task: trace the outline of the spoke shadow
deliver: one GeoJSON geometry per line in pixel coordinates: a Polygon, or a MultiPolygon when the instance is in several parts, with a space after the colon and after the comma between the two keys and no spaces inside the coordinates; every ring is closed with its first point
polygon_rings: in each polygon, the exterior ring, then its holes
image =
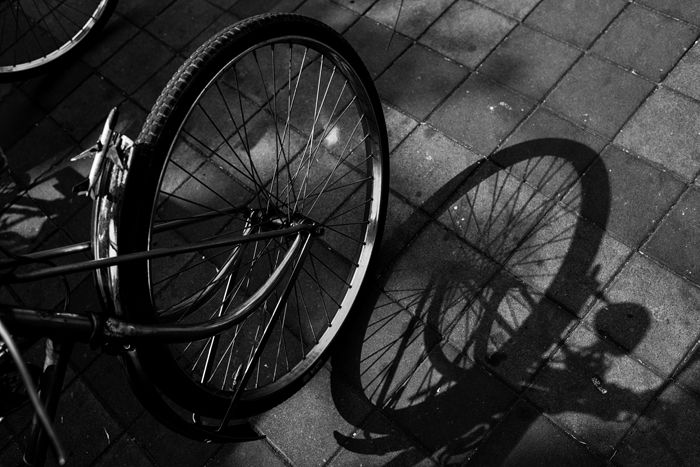
{"type": "MultiPolygon", "coordinates": [[[[400,242],[409,231],[411,242],[391,249],[398,252],[385,269],[377,286],[365,294],[333,355],[332,390],[339,412],[359,430],[351,438],[336,433],[337,441],[350,452],[391,457],[390,465],[406,465],[429,455],[443,463],[463,462],[479,454],[485,461],[500,465],[522,448],[523,439],[531,452],[543,451],[544,458],[554,462],[576,459],[571,443],[533,445],[528,430],[541,423],[540,414],[574,412],[608,421],[631,423],[658,388],[630,388],[610,377],[616,359],[631,352],[647,331],[651,313],[636,303],[607,303],[601,292],[606,280],[597,259],[605,233],[584,220],[595,218],[605,225],[609,213],[610,189],[604,166],[590,163],[597,155],[590,148],[573,141],[553,138],[529,141],[508,147],[462,171],[421,205],[412,216],[393,230],[400,242]],[[625,315],[630,326],[625,348],[594,335],[625,315]],[[380,412],[366,420],[343,403],[357,392],[380,412]],[[496,450],[487,441],[505,419],[511,428],[496,450]],[[588,326],[577,326],[593,302],[605,304],[588,326]],[[590,398],[575,394],[581,374],[587,378],[590,398]],[[586,170],[601,172],[589,177],[581,177],[586,170]],[[395,433],[386,419],[405,433],[395,433]]],[[[383,244],[393,245],[395,240],[390,234],[383,244]]]]}

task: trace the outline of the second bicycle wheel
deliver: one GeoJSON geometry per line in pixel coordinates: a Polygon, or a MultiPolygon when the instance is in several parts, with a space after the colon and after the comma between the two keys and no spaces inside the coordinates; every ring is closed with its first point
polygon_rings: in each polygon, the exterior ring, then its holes
{"type": "Polygon", "coordinates": [[[376,253],[385,215],[388,185],[387,138],[381,105],[370,77],[356,54],[338,34],[319,22],[295,15],[268,15],[250,19],[221,31],[196,51],[171,80],[153,108],[138,139],[116,218],[107,217],[100,242],[119,254],[266,233],[269,238],[228,246],[213,248],[112,268],[107,300],[116,316],[147,323],[197,323],[238,312],[238,324],[211,338],[180,344],[145,344],[136,346],[131,354],[140,369],[175,404],[198,415],[220,419],[231,404],[234,418],[246,417],[265,410],[292,394],[320,365],[329,346],[352,307],[376,253]],[[295,278],[288,272],[261,305],[250,312],[233,311],[278,270],[293,238],[276,233],[302,223],[318,225],[305,254],[295,259],[300,269],[295,278]],[[240,385],[239,400],[230,401],[240,385]],[[287,296],[284,287],[293,280],[287,296]]]}
{"type": "Polygon", "coordinates": [[[105,24],[115,7],[117,0],[5,0],[0,3],[0,79],[20,79],[39,71],[61,59],[81,46],[97,31],[105,24]]]}

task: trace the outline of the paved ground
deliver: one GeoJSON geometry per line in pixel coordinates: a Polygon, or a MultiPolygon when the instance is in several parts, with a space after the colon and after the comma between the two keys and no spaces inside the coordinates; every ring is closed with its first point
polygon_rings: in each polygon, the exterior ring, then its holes
{"type": "MultiPolygon", "coordinates": [[[[56,427],[74,465],[393,465],[470,463],[474,465],[587,465],[612,464],[697,465],[700,461],[700,366],[697,351],[700,335],[700,80],[700,7],[696,0],[406,0],[397,26],[398,34],[389,41],[400,0],[123,0],[100,40],[62,72],[0,87],[0,141],[14,171],[23,175],[20,185],[2,179],[2,246],[23,249],[88,239],[89,206],[69,195],[72,185],[86,173],[87,164],[67,164],[67,157],[90,145],[109,107],[118,103],[134,137],[165,81],[197,44],[224,25],[261,11],[291,10],[318,17],[342,32],[356,47],[372,72],[384,103],[391,143],[391,200],[381,274],[329,364],[293,398],[254,421],[265,440],[239,445],[199,444],[177,436],[155,422],[132,397],[116,360],[81,346],[74,359],[56,427]]],[[[0,423],[0,465],[16,464],[28,421],[26,409],[0,423]]],[[[55,306],[62,297],[50,287],[27,287],[12,291],[26,302],[55,306]]],[[[89,280],[73,280],[75,308],[95,301],[89,280]]]]}

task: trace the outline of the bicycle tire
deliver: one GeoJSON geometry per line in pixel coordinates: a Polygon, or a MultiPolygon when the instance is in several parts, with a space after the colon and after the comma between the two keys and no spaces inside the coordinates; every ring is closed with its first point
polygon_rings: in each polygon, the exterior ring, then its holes
{"type": "Polygon", "coordinates": [[[95,35],[106,23],[116,7],[117,0],[44,0],[34,1],[10,0],[0,5],[0,16],[3,24],[0,37],[0,80],[6,81],[24,79],[46,71],[75,53],[92,39],[95,35]]]}
{"type": "MultiPolygon", "coordinates": [[[[370,76],[359,57],[339,34],[317,21],[297,15],[277,14],[254,17],[222,30],[192,54],[172,78],[151,111],[140,134],[119,204],[104,224],[114,226],[101,241],[124,253],[194,241],[233,232],[241,235],[275,227],[270,225],[299,217],[319,222],[325,232],[313,242],[280,317],[254,366],[255,377],[245,381],[239,401],[233,405],[234,418],[244,418],[265,411],[290,396],[321,367],[329,347],[352,308],[373,263],[381,238],[388,193],[388,144],[381,103],[370,76]],[[153,231],[156,215],[165,223],[180,222],[186,214],[198,220],[209,215],[212,222],[161,233],[153,231]],[[250,210],[242,214],[234,209],[243,206],[250,210]],[[310,293],[320,300],[312,305],[310,293]]],[[[234,300],[228,290],[254,292],[278,267],[277,259],[285,253],[284,240],[257,242],[229,250],[203,251],[188,258],[171,258],[113,267],[105,294],[109,309],[122,318],[148,323],[202,321],[229,312],[234,300]],[[197,303],[182,284],[211,295],[206,304],[197,303]]],[[[139,344],[130,351],[133,371],[141,371],[171,402],[198,415],[221,419],[256,347],[271,304],[283,293],[275,289],[266,304],[241,318],[235,328],[216,337],[180,345],[139,344]],[[219,364],[199,364],[203,355],[213,351],[219,364]]]]}

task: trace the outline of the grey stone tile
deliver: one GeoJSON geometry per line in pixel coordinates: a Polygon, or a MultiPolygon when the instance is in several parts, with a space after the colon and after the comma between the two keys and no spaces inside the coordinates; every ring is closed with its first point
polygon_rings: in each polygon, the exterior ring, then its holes
{"type": "Polygon", "coordinates": [[[143,2],[139,0],[122,0],[117,5],[117,11],[127,17],[132,22],[139,26],[143,26],[153,20],[157,15],[168,7],[172,2],[172,0],[152,0],[147,2],[143,2]]]}
{"type": "Polygon", "coordinates": [[[341,5],[354,11],[360,14],[365,13],[377,0],[330,0],[335,3],[341,5]]]}
{"type": "Polygon", "coordinates": [[[698,29],[631,3],[621,14],[593,46],[591,50],[604,56],[615,62],[632,69],[653,80],[658,81],[665,75],[692,43],[698,33],[698,29]]]}
{"type": "Polygon", "coordinates": [[[402,252],[412,238],[430,221],[430,217],[423,211],[407,203],[390,192],[383,239],[379,253],[379,270],[383,271],[394,259],[398,255],[402,252]]]}
{"type": "Polygon", "coordinates": [[[683,19],[696,25],[700,25],[700,4],[699,4],[693,0],[640,0],[641,3],[661,11],[676,18],[683,19]]]}
{"type": "Polygon", "coordinates": [[[700,100],[700,82],[696,79],[700,72],[700,42],[697,42],[686,54],[669,74],[667,78],[664,80],[663,84],[698,100],[700,100]]]}
{"type": "Polygon", "coordinates": [[[433,452],[432,456],[440,465],[455,465],[466,461],[489,434],[502,415],[515,401],[515,394],[496,378],[476,366],[463,367],[464,358],[447,342],[438,346],[413,374],[394,402],[382,412],[407,432],[418,438],[423,445],[433,452]]]}
{"type": "Polygon", "coordinates": [[[62,102],[63,99],[82,84],[90,75],[94,73],[94,69],[88,66],[81,60],[74,60],[63,64],[60,68],[22,82],[21,89],[30,97],[32,101],[39,105],[44,112],[49,112],[62,102]]]}
{"type": "Polygon", "coordinates": [[[81,53],[81,60],[94,67],[99,67],[120,48],[129,40],[139,32],[138,28],[133,25],[131,21],[119,14],[114,14],[100,32],[90,47],[86,47],[81,53]]]}
{"type": "Polygon", "coordinates": [[[614,142],[673,171],[686,181],[692,181],[700,170],[700,151],[697,144],[697,139],[700,132],[700,104],[668,89],[659,88],[647,100],[624,127],[614,142]]]}
{"type": "Polygon", "coordinates": [[[325,0],[307,0],[294,12],[307,16],[312,17],[332,27],[339,32],[345,31],[359,16],[352,11],[325,0]]]}
{"type": "Polygon", "coordinates": [[[592,466],[603,466],[603,458],[597,456],[542,414],[530,404],[521,400],[516,405],[505,417],[502,423],[497,427],[495,432],[484,444],[470,461],[473,465],[499,465],[512,467],[519,466],[544,466],[548,465],[565,467],[592,466]]]}
{"type": "Polygon", "coordinates": [[[515,18],[521,20],[541,1],[539,0],[479,0],[479,3],[490,7],[498,11],[515,18]]]}
{"type": "Polygon", "coordinates": [[[271,12],[292,12],[305,1],[303,0],[237,0],[230,9],[230,11],[239,17],[244,18],[255,15],[271,12]]]}
{"type": "Polygon", "coordinates": [[[691,186],[663,220],[657,231],[653,234],[648,243],[644,246],[643,251],[670,267],[674,271],[688,277],[697,284],[700,284],[700,231],[698,227],[700,223],[700,190],[691,186]]]}
{"type": "MultiPolygon", "coordinates": [[[[203,44],[223,29],[236,23],[238,19],[236,16],[228,12],[222,11],[224,12],[218,12],[216,19],[205,28],[186,45],[180,49],[180,54],[184,57],[188,57],[203,44]]],[[[175,57],[174,61],[177,61],[179,57],[175,57]]],[[[151,80],[145,84],[148,85],[151,80]]]]}
{"type": "Polygon", "coordinates": [[[108,61],[100,70],[103,75],[117,85],[120,89],[129,94],[135,91],[152,76],[155,72],[172,58],[173,54],[167,47],[147,33],[141,32],[133,38],[108,61]]]}
{"type": "Polygon", "coordinates": [[[418,44],[414,44],[394,62],[392,66],[383,73],[375,83],[382,98],[399,108],[422,120],[467,76],[468,70],[462,66],[447,61],[440,55],[418,44]]]}
{"type": "Polygon", "coordinates": [[[545,102],[546,105],[587,127],[608,137],[614,136],[620,128],[653,88],[652,84],[613,65],[588,55],[582,58],[565,76],[545,102]]]}
{"type": "Polygon", "coordinates": [[[488,155],[512,132],[520,121],[524,119],[534,103],[520,96],[498,84],[478,74],[473,74],[468,80],[458,87],[430,118],[430,122],[450,136],[464,143],[473,148],[482,155],[488,155]]]}
{"type": "Polygon", "coordinates": [[[477,361],[505,380],[516,392],[526,388],[539,369],[551,356],[577,321],[576,317],[556,305],[541,293],[528,286],[507,272],[502,271],[489,281],[471,304],[461,312],[456,321],[451,324],[451,330],[448,337],[451,343],[472,361],[477,361]]]}
{"type": "Polygon", "coordinates": [[[0,146],[6,151],[21,138],[38,122],[45,116],[43,111],[38,105],[33,103],[25,94],[19,91],[13,91],[2,100],[2,112],[0,112],[0,128],[4,128],[0,136],[0,146]]]}
{"type": "Polygon", "coordinates": [[[238,465],[281,467],[286,465],[284,461],[280,457],[272,448],[267,440],[260,440],[251,442],[239,443],[229,443],[224,445],[221,449],[206,465],[209,467],[220,467],[238,465]]]}
{"type": "Polygon", "coordinates": [[[150,467],[154,465],[139,446],[137,441],[129,435],[125,435],[112,444],[105,454],[96,461],[93,465],[101,467],[122,467],[126,466],[139,467],[150,467]]]}
{"type": "Polygon", "coordinates": [[[332,396],[330,390],[330,375],[326,369],[322,369],[295,394],[283,404],[259,416],[255,421],[256,427],[264,433],[272,444],[282,451],[296,465],[320,465],[328,461],[339,447],[333,433],[336,431],[348,433],[355,429],[343,417],[338,410],[359,411],[358,417],[364,418],[370,413],[370,406],[360,397],[350,392],[345,393],[345,397],[339,397],[336,393],[332,396]]]}
{"type": "Polygon", "coordinates": [[[513,20],[487,9],[467,0],[461,0],[452,5],[427,31],[420,41],[447,56],[473,69],[496,47],[517,23],[513,20]]]}
{"type": "Polygon", "coordinates": [[[168,82],[184,61],[180,56],[175,56],[149,79],[134,93],[132,97],[137,104],[148,111],[153,107],[156,101],[168,82]]]}
{"type": "Polygon", "coordinates": [[[583,48],[587,48],[614,18],[626,5],[626,0],[543,0],[525,20],[526,24],[532,25],[557,37],[583,48]]]}
{"type": "Polygon", "coordinates": [[[590,446],[606,457],[612,454],[617,443],[624,435],[654,395],[662,380],[648,369],[622,352],[616,347],[598,337],[581,324],[571,335],[538,376],[526,395],[556,423],[568,431],[578,440],[590,446]]]}
{"type": "Polygon", "coordinates": [[[700,423],[700,404],[697,398],[682,390],[673,383],[660,396],[634,427],[630,434],[623,440],[614,459],[616,463],[623,465],[642,465],[653,459],[654,465],[693,465],[700,462],[700,447],[696,441],[698,424],[700,423]]]}
{"type": "Polygon", "coordinates": [[[639,358],[651,364],[664,374],[669,374],[680,361],[695,341],[700,331],[700,325],[695,318],[696,312],[700,306],[700,288],[664,269],[642,255],[635,254],[630,261],[619,274],[610,288],[606,293],[607,303],[598,303],[586,319],[639,358]]]}
{"type": "Polygon", "coordinates": [[[480,158],[471,151],[447,138],[428,125],[423,124],[413,131],[395,151],[391,158],[390,168],[392,176],[392,189],[400,193],[414,203],[430,213],[439,206],[439,200],[435,201],[435,197],[446,184],[453,183],[455,177],[464,176],[464,171],[480,158]]]}
{"type": "Polygon", "coordinates": [[[407,135],[411,133],[418,124],[416,120],[389,106],[383,104],[383,110],[387,128],[390,154],[394,151],[398,145],[407,135]]]}
{"type": "Polygon", "coordinates": [[[340,443],[343,448],[329,465],[333,467],[365,465],[370,466],[376,466],[394,463],[398,465],[434,465],[429,460],[429,454],[403,433],[378,411],[371,414],[360,429],[353,433],[351,437],[343,437],[340,443]]]}
{"type": "Polygon", "coordinates": [[[683,184],[667,173],[661,171],[642,160],[628,154],[614,146],[609,146],[584,176],[582,185],[597,188],[589,190],[586,194],[591,203],[595,204],[599,209],[589,210],[587,214],[597,225],[613,234],[631,248],[637,248],[642,240],[647,237],[677,198],[683,188],[683,184]]]}
{"type": "Polygon", "coordinates": [[[525,26],[521,25],[512,31],[506,39],[487,59],[479,69],[479,71],[490,76],[495,80],[511,88],[536,100],[540,100],[558,80],[577,58],[581,52],[563,43],[552,39],[525,26]]]}
{"type": "Polygon", "coordinates": [[[373,7],[365,14],[369,17],[393,29],[396,24],[396,30],[414,39],[415,39],[425,31],[427,27],[449,7],[451,0],[435,0],[428,2],[423,2],[395,0],[382,0],[374,3],[373,7]]]}
{"type": "Polygon", "coordinates": [[[53,166],[66,157],[71,155],[76,148],[76,142],[50,118],[44,118],[30,130],[26,137],[22,139],[10,149],[5,151],[10,168],[27,183],[34,181],[49,170],[53,166]],[[51,145],[41,144],[46,141],[51,141],[51,145]]]}
{"type": "Polygon", "coordinates": [[[410,40],[401,35],[392,35],[389,29],[368,18],[363,16],[345,33],[345,37],[360,56],[363,62],[374,78],[380,75],[394,60],[399,55],[411,45],[410,40]]]}

